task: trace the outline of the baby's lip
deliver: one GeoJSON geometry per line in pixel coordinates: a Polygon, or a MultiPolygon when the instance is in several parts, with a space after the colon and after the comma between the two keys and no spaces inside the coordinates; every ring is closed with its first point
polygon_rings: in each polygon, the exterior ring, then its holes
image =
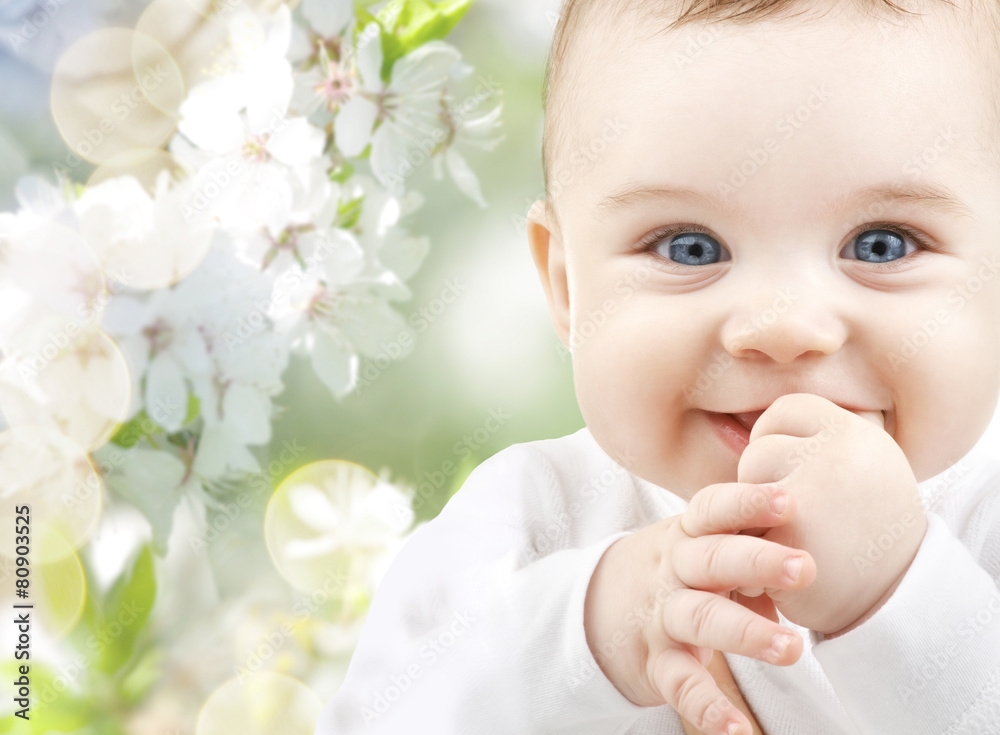
{"type": "MultiPolygon", "coordinates": [[[[756,410],[741,412],[735,412],[728,414],[750,432],[759,418],[767,407],[756,410]]],[[[878,410],[856,408],[845,406],[841,407],[868,420],[884,429],[884,411],[878,410]]]]}
{"type": "Polygon", "coordinates": [[[749,431],[752,431],[753,427],[758,419],[765,409],[760,409],[760,410],[729,414],[734,418],[749,431]]]}

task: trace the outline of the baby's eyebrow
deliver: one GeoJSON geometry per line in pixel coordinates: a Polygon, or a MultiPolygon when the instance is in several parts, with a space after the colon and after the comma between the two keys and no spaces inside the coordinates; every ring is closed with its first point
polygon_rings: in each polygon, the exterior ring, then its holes
{"type": "MultiPolygon", "coordinates": [[[[913,182],[898,183],[891,182],[868,186],[848,194],[837,195],[827,201],[823,211],[824,215],[851,209],[877,202],[913,204],[956,216],[975,218],[973,211],[961,198],[950,189],[940,184],[913,182]]],[[[708,207],[718,206],[722,203],[719,197],[684,187],[637,184],[631,184],[603,198],[596,205],[597,214],[606,216],[646,202],[671,199],[691,203],[698,203],[708,207]]]]}
{"type": "Polygon", "coordinates": [[[918,205],[945,214],[971,218],[975,218],[974,212],[957,194],[947,187],[939,184],[915,182],[879,184],[860,189],[850,194],[833,197],[827,204],[823,214],[856,208],[860,205],[876,202],[895,202],[918,205]]]}

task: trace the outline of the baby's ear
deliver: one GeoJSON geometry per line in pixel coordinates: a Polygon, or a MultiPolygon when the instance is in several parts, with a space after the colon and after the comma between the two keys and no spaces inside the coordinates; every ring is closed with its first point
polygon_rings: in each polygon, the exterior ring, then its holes
{"type": "Polygon", "coordinates": [[[546,208],[544,200],[536,200],[529,211],[527,219],[527,235],[532,256],[546,296],[553,325],[560,340],[568,349],[570,340],[570,319],[569,296],[564,247],[558,232],[553,231],[546,208]]]}

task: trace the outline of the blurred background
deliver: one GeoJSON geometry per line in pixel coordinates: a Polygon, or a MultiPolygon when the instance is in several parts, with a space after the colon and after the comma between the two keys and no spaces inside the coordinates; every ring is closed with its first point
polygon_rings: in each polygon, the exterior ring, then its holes
{"type": "MultiPolygon", "coordinates": [[[[307,448],[302,463],[332,456],[352,460],[372,469],[389,468],[393,479],[417,484],[445,462],[467,456],[467,450],[453,451],[457,441],[472,452],[476,463],[513,443],[563,435],[584,426],[574,398],[570,360],[549,322],[545,299],[528,251],[524,219],[533,200],[544,196],[541,167],[542,85],[546,57],[559,6],[558,0],[477,0],[448,38],[483,80],[495,82],[498,94],[483,105],[503,99],[503,140],[494,151],[470,150],[466,160],[479,177],[488,208],[482,211],[447,180],[434,182],[429,165],[413,173],[411,188],[434,195],[412,216],[410,231],[431,237],[431,252],[409,284],[415,294],[403,316],[425,326],[411,355],[389,365],[363,390],[338,402],[322,388],[307,365],[293,362],[286,376],[287,389],[277,402],[284,412],[275,422],[274,447],[294,437],[307,448]],[[492,409],[508,415],[498,430],[484,437],[483,429],[492,409]],[[454,280],[459,295],[446,304],[436,301],[454,280]]],[[[49,75],[61,50],[97,27],[133,26],[148,2],[121,0],[82,2],[67,2],[37,38],[16,54],[6,40],[0,47],[0,210],[14,208],[13,187],[18,177],[31,171],[50,176],[53,163],[67,154],[49,112],[49,75]]],[[[0,0],[0,29],[6,38],[43,0],[0,0]]],[[[418,518],[436,515],[448,494],[441,492],[418,509],[418,518]]],[[[88,175],[86,163],[79,168],[80,181],[88,175]]]]}
{"type": "MultiPolygon", "coordinates": [[[[575,399],[569,355],[554,333],[527,244],[524,219],[533,201],[544,196],[541,166],[542,86],[546,57],[559,6],[558,0],[477,0],[447,39],[474,69],[474,80],[494,90],[483,108],[503,102],[501,142],[493,151],[463,151],[489,206],[481,210],[446,177],[435,182],[429,164],[418,168],[406,186],[425,194],[426,202],[408,221],[409,232],[430,238],[430,254],[409,282],[413,300],[394,305],[417,333],[416,347],[408,357],[382,365],[360,363],[366,386],[338,401],[319,381],[306,360],[293,356],[276,403],[272,440],[263,458],[278,456],[284,447],[296,446],[295,459],[269,478],[275,486],[296,469],[321,460],[342,458],[416,491],[416,524],[434,518],[476,465],[510,444],[565,435],[584,426],[575,399]]],[[[38,628],[33,641],[35,695],[43,698],[48,714],[17,732],[195,733],[195,719],[211,694],[216,721],[225,721],[224,680],[259,667],[306,682],[315,699],[329,701],[342,677],[364,616],[332,627],[304,600],[310,615],[294,617],[293,633],[263,648],[303,604],[303,595],[277,576],[260,535],[265,505],[256,503],[210,545],[213,573],[175,541],[166,559],[135,558],[150,532],[135,509],[106,493],[100,528],[81,554],[89,576],[86,595],[106,602],[126,588],[151,600],[155,577],[155,603],[130,633],[105,637],[116,622],[97,625],[84,607],[84,621],[100,641],[99,656],[80,659],[66,643],[38,628]]],[[[148,3],[135,0],[0,0],[0,212],[17,210],[14,188],[19,177],[33,173],[48,178],[68,151],[50,115],[49,82],[61,52],[99,27],[134,27],[148,3]],[[29,19],[45,17],[28,44],[16,41],[29,19]]],[[[174,538],[201,533],[197,508],[181,502],[173,518],[174,538]]],[[[83,183],[94,167],[84,162],[71,175],[83,183]]],[[[7,625],[0,633],[5,660],[12,649],[7,625]]],[[[202,723],[199,733],[238,731],[202,723]]],[[[10,713],[10,702],[3,701],[0,718],[10,713]]]]}
{"type": "MultiPolygon", "coordinates": [[[[411,283],[414,293],[411,314],[420,314],[428,323],[411,355],[385,369],[361,394],[339,403],[318,397],[317,381],[306,365],[292,371],[281,403],[289,411],[275,423],[275,443],[296,436],[308,446],[307,459],[339,455],[376,470],[385,465],[395,476],[417,485],[449,461],[457,463],[471,451],[474,459],[465,471],[509,444],[568,434],[584,426],[573,391],[571,364],[549,321],[544,295],[528,250],[524,219],[534,199],[544,197],[541,168],[542,86],[546,56],[558,9],[556,0],[478,0],[448,38],[484,80],[494,80],[503,97],[503,140],[493,152],[470,151],[467,162],[479,176],[488,208],[483,210],[457,192],[449,180],[433,187],[429,167],[422,167],[414,176],[412,187],[427,193],[427,204],[413,216],[412,231],[432,237],[431,253],[411,283]],[[465,287],[449,305],[439,299],[451,281],[465,287]],[[505,418],[488,422],[492,411],[505,418]]],[[[448,495],[440,493],[417,509],[418,519],[435,516],[448,495]]]]}

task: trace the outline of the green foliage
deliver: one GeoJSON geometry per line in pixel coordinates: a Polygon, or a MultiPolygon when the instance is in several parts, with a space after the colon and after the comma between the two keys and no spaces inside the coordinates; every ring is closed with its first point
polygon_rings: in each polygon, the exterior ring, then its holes
{"type": "MultiPolygon", "coordinates": [[[[125,448],[131,448],[143,438],[166,432],[166,431],[151,419],[143,407],[133,419],[120,426],[112,437],[110,441],[125,448]]],[[[183,424],[188,425],[198,416],[200,408],[200,400],[191,392],[188,397],[188,403],[186,415],[183,424]]]]}
{"type": "Polygon", "coordinates": [[[46,665],[33,661],[23,661],[7,660],[0,667],[4,681],[13,682],[19,677],[19,666],[28,665],[32,692],[28,722],[12,715],[0,719],[0,732],[47,733],[51,731],[64,732],[80,732],[94,719],[96,712],[95,704],[91,698],[75,692],[79,687],[67,686],[63,676],[58,682],[59,673],[46,665]]]}
{"type": "Polygon", "coordinates": [[[140,702],[156,681],[161,677],[163,656],[162,652],[156,649],[150,649],[138,659],[136,663],[122,680],[120,689],[122,699],[129,704],[135,704],[140,702]]]}
{"type": "Polygon", "coordinates": [[[141,439],[154,434],[162,433],[163,429],[154,422],[142,408],[133,419],[120,426],[112,437],[110,441],[122,447],[129,448],[133,446],[141,439]]]}
{"type": "Polygon", "coordinates": [[[342,183],[346,182],[353,174],[355,169],[348,161],[343,161],[328,173],[330,180],[342,183]]]}
{"type": "Polygon", "coordinates": [[[387,83],[391,77],[391,70],[396,61],[429,41],[444,39],[472,5],[472,0],[445,0],[436,3],[429,0],[402,0],[398,14],[381,13],[381,17],[372,15],[364,6],[357,9],[357,20],[354,43],[367,25],[373,22],[380,26],[383,61],[381,72],[382,80],[387,83]]]}
{"type": "Polygon", "coordinates": [[[81,622],[87,634],[83,647],[99,671],[109,675],[116,673],[132,658],[136,639],[146,623],[155,598],[156,590],[152,550],[148,545],[144,545],[136,556],[114,583],[101,601],[95,597],[96,587],[88,574],[88,588],[91,592],[85,603],[81,622]]]}
{"type": "Polygon", "coordinates": [[[338,213],[335,225],[337,228],[350,229],[356,225],[362,211],[362,204],[365,197],[362,195],[361,197],[342,203],[338,206],[338,213]]]}
{"type": "MultiPolygon", "coordinates": [[[[155,599],[156,587],[152,550],[144,544],[105,594],[101,594],[92,573],[84,562],[88,591],[81,619],[68,637],[80,653],[74,660],[79,667],[58,673],[42,663],[30,662],[32,701],[29,721],[11,716],[0,719],[0,731],[39,734],[54,732],[109,735],[120,735],[122,706],[140,702],[158,678],[159,655],[153,648],[136,656],[136,643],[147,622],[155,599]]],[[[7,661],[0,666],[5,680],[14,681],[19,661],[7,661]]]]}

